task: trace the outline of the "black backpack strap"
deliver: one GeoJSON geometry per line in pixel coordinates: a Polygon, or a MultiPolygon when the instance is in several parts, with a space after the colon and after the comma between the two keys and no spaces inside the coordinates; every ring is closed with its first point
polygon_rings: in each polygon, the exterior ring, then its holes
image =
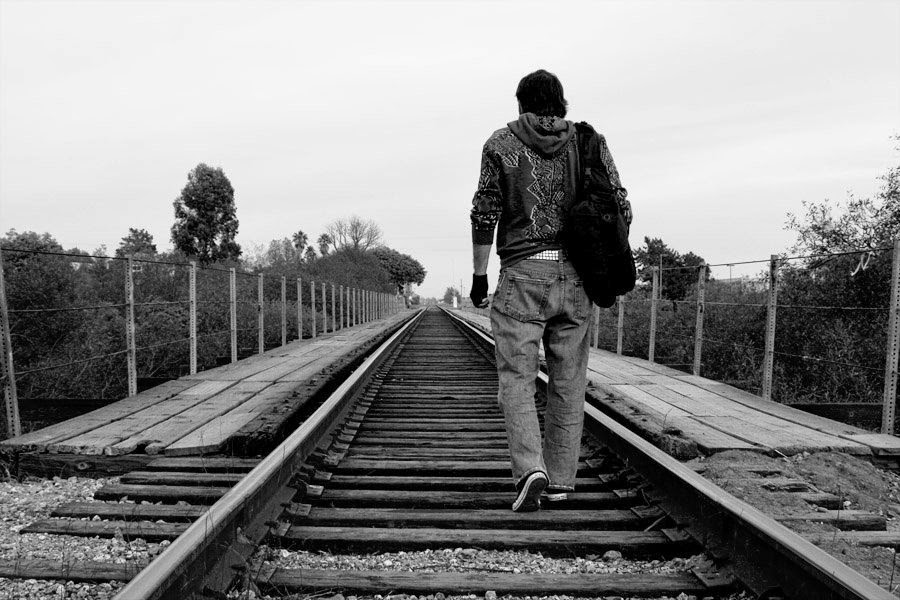
{"type": "Polygon", "coordinates": [[[585,158],[589,152],[588,148],[592,137],[596,135],[595,131],[587,122],[579,122],[575,124],[577,144],[580,164],[582,168],[586,167],[585,158]]]}
{"type": "Polygon", "coordinates": [[[586,190],[588,182],[592,183],[596,192],[596,185],[601,181],[602,193],[614,192],[608,171],[600,156],[602,136],[590,125],[584,121],[575,124],[578,143],[579,159],[579,175],[580,179],[579,188],[582,192],[586,190]]]}
{"type": "Polygon", "coordinates": [[[585,183],[587,176],[586,170],[589,166],[588,159],[590,155],[589,146],[591,139],[596,133],[594,129],[586,122],[575,123],[576,137],[576,164],[577,182],[576,199],[582,199],[585,191],[585,183]]]}

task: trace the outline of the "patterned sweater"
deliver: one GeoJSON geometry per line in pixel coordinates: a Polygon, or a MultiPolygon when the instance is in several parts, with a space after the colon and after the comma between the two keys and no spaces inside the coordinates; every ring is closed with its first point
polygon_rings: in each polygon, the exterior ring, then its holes
{"type": "MultiPolygon", "coordinates": [[[[537,252],[561,248],[559,237],[564,218],[575,197],[577,150],[573,123],[554,117],[540,117],[526,112],[519,119],[493,133],[483,147],[480,175],[471,213],[473,244],[491,245],[497,228],[497,252],[501,260],[501,268],[505,268],[537,252]]],[[[627,204],[625,189],[621,187],[616,169],[603,137],[599,136],[604,164],[623,207],[627,204]]],[[[625,216],[630,222],[630,208],[625,216]]]]}

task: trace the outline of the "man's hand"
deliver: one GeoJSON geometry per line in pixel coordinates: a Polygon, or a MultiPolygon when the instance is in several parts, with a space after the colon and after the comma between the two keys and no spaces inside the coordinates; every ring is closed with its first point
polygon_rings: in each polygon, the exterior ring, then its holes
{"type": "Polygon", "coordinates": [[[488,304],[487,296],[488,290],[488,280],[486,274],[482,275],[473,274],[472,284],[470,294],[470,298],[476,308],[487,308],[488,304]]]}

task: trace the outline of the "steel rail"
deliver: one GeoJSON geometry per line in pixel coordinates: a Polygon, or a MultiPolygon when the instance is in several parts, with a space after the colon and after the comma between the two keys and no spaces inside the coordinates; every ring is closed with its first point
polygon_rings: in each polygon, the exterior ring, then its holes
{"type": "Polygon", "coordinates": [[[229,548],[232,540],[241,538],[247,527],[254,527],[254,517],[283,502],[278,493],[291,479],[299,467],[315,450],[325,435],[336,426],[351,407],[351,399],[366,384],[369,377],[410,328],[420,319],[424,311],[420,309],[363,362],[324,402],[319,408],[239,482],[215,503],[162,553],[128,583],[114,598],[121,600],[183,600],[198,594],[208,574],[215,568],[229,548]]]}
{"type": "MultiPolygon", "coordinates": [[[[650,481],[663,508],[675,518],[715,556],[728,558],[736,576],[755,593],[780,588],[791,597],[821,600],[896,600],[895,596],[786,527],[745,502],[733,496],[601,412],[585,401],[585,426],[632,467],[650,481]]],[[[442,308],[450,316],[474,332],[489,345],[495,345],[492,337],[452,312],[442,308]]],[[[537,377],[546,384],[548,376],[541,371],[537,377]]]]}

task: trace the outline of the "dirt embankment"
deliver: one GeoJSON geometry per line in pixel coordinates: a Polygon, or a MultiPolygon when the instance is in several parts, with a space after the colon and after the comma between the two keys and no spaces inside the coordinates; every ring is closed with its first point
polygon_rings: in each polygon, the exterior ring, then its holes
{"type": "Polygon", "coordinates": [[[797,516],[823,510],[809,504],[796,493],[787,491],[771,491],[765,487],[767,481],[793,479],[805,481],[819,491],[833,494],[843,499],[843,510],[862,510],[885,516],[888,531],[900,531],[900,474],[885,471],[860,458],[833,452],[800,455],[784,458],[773,458],[750,452],[730,451],[688,463],[702,468],[702,474],[733,495],[745,501],[799,533],[806,534],[836,533],[834,537],[817,543],[825,551],[900,597],[900,566],[893,548],[861,546],[839,538],[837,528],[830,524],[811,520],[791,520],[797,516]]]}

